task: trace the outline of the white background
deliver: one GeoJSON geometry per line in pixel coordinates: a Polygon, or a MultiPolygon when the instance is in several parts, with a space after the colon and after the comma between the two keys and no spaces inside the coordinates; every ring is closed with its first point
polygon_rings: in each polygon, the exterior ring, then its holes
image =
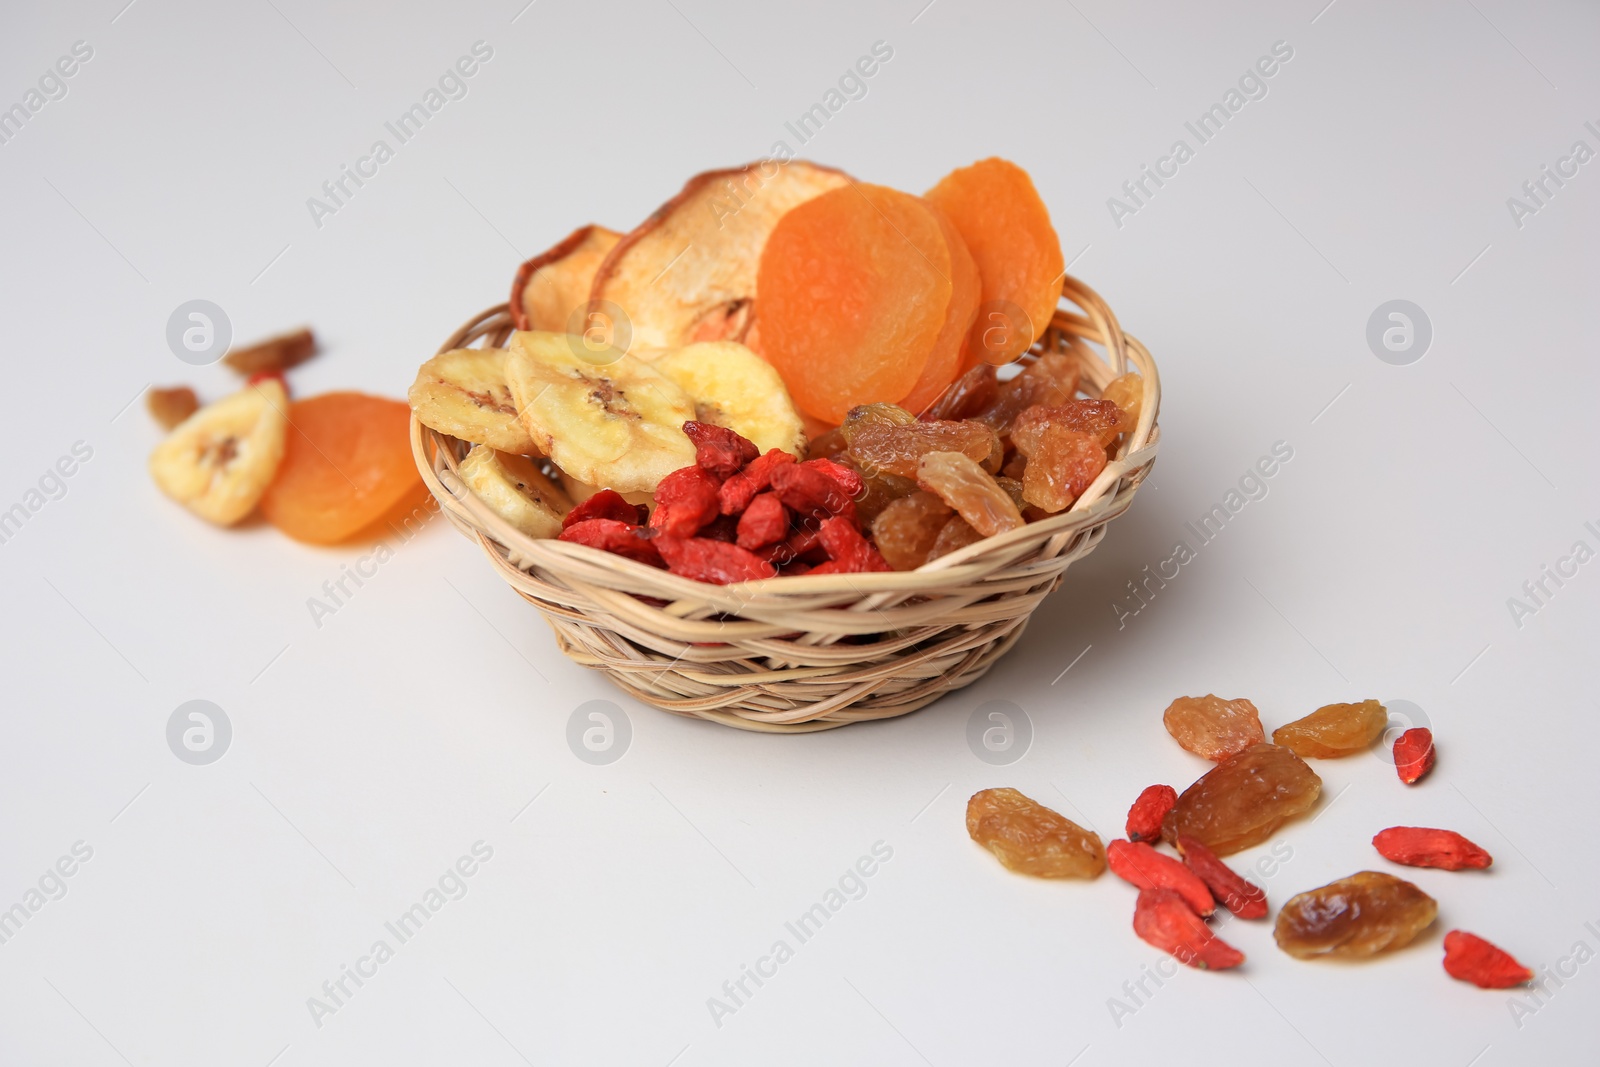
{"type": "Polygon", "coordinates": [[[10,106],[79,39],[94,56],[0,153],[0,293],[9,438],[0,509],[14,505],[77,440],[94,455],[0,550],[6,731],[0,758],[0,909],[18,901],[80,839],[94,854],[0,951],[0,1061],[8,1064],[677,1063],[1135,1063],[1570,1063],[1593,1058],[1600,964],[1586,962],[1540,1005],[1451,981],[1439,965],[1444,930],[1470,928],[1541,969],[1600,942],[1600,863],[1594,851],[1598,562],[1586,565],[1518,627],[1506,602],[1581,539],[1599,549],[1594,305],[1600,162],[1591,162],[1518,228],[1506,201],[1600,123],[1593,6],[1476,0],[1255,3],[821,4],[468,2],[429,12],[356,2],[106,0],[8,7],[0,40],[0,104],[10,106]],[[143,470],[158,435],[138,396],[149,383],[228,389],[228,371],[182,365],[165,347],[167,315],[194,297],[224,306],[240,341],[310,322],[326,350],[292,378],[299,395],[343,387],[402,397],[416,367],[462,319],[503,298],[516,263],[589,220],[627,230],[695,172],[761,157],[879,39],[894,55],[801,153],[913,192],[974,159],[1000,153],[1032,171],[1074,266],[1157,356],[1164,377],[1163,453],[1138,501],[985,680],[910,717],[805,737],[765,737],[663,715],[560,657],[545,624],[439,519],[318,628],[306,601],[370,549],[313,550],[263,527],[216,531],[159,496],[143,470]],[[1176,694],[1214,692],[1256,700],[1270,728],[1334,699],[1408,699],[1439,737],[1438,771],[1409,791],[1376,754],[1315,765],[1327,784],[1317,816],[1279,834],[1293,855],[1264,883],[1273,901],[1363,868],[1389,869],[1367,840],[1387,824],[1448,825],[1495,853],[1490,873],[1408,873],[1440,901],[1440,921],[1408,951],[1361,965],[1296,962],[1275,949],[1268,924],[1226,924],[1249,964],[1232,974],[1184,973],[1135,1003],[1121,988],[1162,957],[1131,934],[1132,890],[1109,875],[1087,885],[1010,876],[964,835],[964,799],[982,786],[1013,785],[1112,837],[1145,784],[1189,782],[1206,768],[1167,739],[1159,713],[1176,694]],[[1294,55],[1228,126],[1119,229],[1106,204],[1278,40],[1294,55]],[[305,204],[480,39],[494,56],[336,215],[315,226],[305,204]],[[434,919],[318,1028],[306,1004],[479,839],[494,855],[434,919]],[[719,1028],[706,1005],[879,840],[894,852],[853,900],[719,1028]],[[1115,603],[1278,440],[1295,452],[1258,499],[1121,628],[1115,603]],[[168,715],[193,697],[217,702],[233,722],[232,748],[210,767],[180,763],[164,741],[168,715]],[[1367,316],[1396,297],[1425,308],[1435,339],[1420,363],[1388,366],[1366,346],[1367,316]],[[579,762],[564,739],[574,708],[612,699],[632,721],[632,747],[609,767],[579,762]],[[968,716],[995,699],[1025,711],[1035,738],[1019,763],[991,768],[967,749],[968,716]]]}

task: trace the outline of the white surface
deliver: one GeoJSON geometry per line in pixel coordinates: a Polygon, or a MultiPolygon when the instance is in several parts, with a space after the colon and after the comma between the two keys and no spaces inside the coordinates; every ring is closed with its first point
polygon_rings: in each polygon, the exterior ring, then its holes
{"type": "Polygon", "coordinates": [[[105,2],[10,7],[0,39],[0,102],[10,104],[79,39],[95,54],[0,153],[0,263],[9,441],[0,510],[16,502],[79,439],[94,455],[0,552],[8,740],[0,757],[0,907],[9,906],[80,839],[94,854],[0,951],[0,1060],[8,1064],[667,1063],[1111,1063],[1205,1061],[1237,1063],[1577,1063],[1592,1057],[1600,964],[1584,963],[1531,1014],[1443,975],[1442,932],[1468,927],[1541,967],[1600,942],[1600,867],[1593,846],[1598,563],[1589,563],[1519,629],[1506,602],[1579,539],[1599,549],[1594,304],[1600,162],[1591,162],[1519,229],[1505,201],[1600,123],[1591,5],[1472,2],[1184,5],[906,3],[810,5],[482,3],[404,15],[384,4],[105,2]],[[867,179],[918,191],[973,158],[1002,153],[1032,170],[1078,275],[1097,287],[1161,361],[1164,448],[1151,483],[988,679],[914,716],[812,736],[775,739],[677,719],[638,705],[557,653],[545,624],[438,520],[317,628],[306,601],[367,550],[310,550],[265,529],[216,532],[157,496],[142,468],[158,434],[133,398],[151,381],[223,390],[228,372],[179,364],[163,341],[168,313],[197,296],[227,308],[241,341],[309,321],[327,349],[293,379],[299,395],[348,386],[401,397],[419,361],[467,315],[503,298],[515,263],[588,220],[627,229],[697,171],[759,157],[879,39],[895,54],[803,151],[867,179]],[[1274,902],[1360,868],[1385,868],[1367,838],[1390,823],[1454,826],[1496,854],[1492,873],[1413,875],[1442,902],[1439,923],[1413,949],[1361,967],[1296,962],[1275,950],[1267,924],[1227,924],[1250,963],[1233,975],[1183,973],[1119,1019],[1109,1001],[1162,957],[1130,933],[1131,890],[1116,880],[1050,885],[1007,875],[964,836],[963,800],[979,787],[1012,784],[1115,837],[1132,797],[1153,780],[1185,785],[1204,769],[1163,734],[1159,712],[1175,694],[1250,695],[1272,726],[1339,698],[1408,699],[1426,710],[1443,751],[1437,773],[1410,792],[1376,756],[1322,763],[1325,813],[1281,833],[1293,856],[1265,883],[1274,902]],[[467,87],[320,229],[304,203],[480,39],[495,50],[467,87]],[[1105,203],[1280,39],[1295,53],[1233,121],[1119,230],[1105,203]],[[1269,487],[1121,630],[1113,603],[1278,440],[1295,450],[1269,487]],[[494,857],[335,1014],[315,1026],[307,1002],[480,839],[494,857]],[[589,699],[617,700],[632,721],[632,748],[610,767],[580,763],[564,741],[569,713],[589,699]],[[1436,337],[1414,366],[1382,364],[1363,340],[1368,314],[1396,297],[1425,307],[1436,337]],[[211,767],[180,763],[163,738],[173,708],[198,697],[227,709],[233,746],[211,767]],[[1020,763],[995,769],[967,749],[967,717],[991,699],[1024,708],[1036,737],[1020,763]],[[784,930],[880,840],[894,853],[811,942],[784,930]],[[797,952],[738,1012],[715,1026],[706,1002],[783,937],[797,952]]]}

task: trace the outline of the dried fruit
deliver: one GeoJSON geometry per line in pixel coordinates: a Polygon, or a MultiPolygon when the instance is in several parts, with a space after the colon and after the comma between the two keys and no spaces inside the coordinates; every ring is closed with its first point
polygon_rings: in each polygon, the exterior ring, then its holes
{"type": "Polygon", "coordinates": [[[986,537],[1016,529],[1023,525],[1022,516],[1010,497],[995,482],[993,478],[968,456],[959,452],[941,451],[924,454],[918,462],[917,477],[919,486],[939,496],[976,530],[986,537]]]}
{"type": "Polygon", "coordinates": [[[1239,965],[1246,958],[1239,951],[1217,937],[1177,891],[1169,888],[1141,889],[1135,908],[1133,928],[1142,940],[1168,953],[1186,965],[1205,970],[1223,970],[1239,965]]]}
{"type": "Polygon", "coordinates": [[[1288,748],[1305,758],[1338,758],[1366,750],[1384,734],[1388,719],[1387,709],[1376,700],[1367,700],[1360,703],[1339,703],[1327,705],[1298,720],[1276,729],[1273,734],[1273,743],[1288,748]]]}
{"type": "Polygon", "coordinates": [[[952,514],[952,509],[935,495],[920,490],[891,502],[872,520],[871,528],[874,542],[886,561],[896,570],[914,570],[925,562],[941,530],[952,514]]]}
{"type": "Polygon", "coordinates": [[[1270,744],[1256,744],[1213,768],[1181,794],[1176,805],[1163,821],[1163,839],[1174,844],[1183,835],[1192,836],[1221,855],[1229,855],[1267,840],[1282,824],[1314,807],[1321,788],[1321,780],[1293,751],[1270,744]]]}
{"type": "Polygon", "coordinates": [[[816,458],[802,461],[800,466],[812,469],[824,474],[830,478],[849,496],[853,499],[861,495],[864,490],[863,476],[857,470],[826,458],[816,458]]]}
{"type": "Polygon", "coordinates": [[[1024,321],[1008,322],[1008,328],[997,334],[992,323],[976,321],[969,345],[975,357],[996,364],[1008,362],[1025,351],[1049,324],[1062,291],[1063,255],[1047,210],[1026,171],[1009,161],[992,157],[951,172],[926,194],[926,198],[945,212],[960,233],[978,267],[982,283],[981,304],[1015,307],[1024,321]]]}
{"type": "Polygon", "coordinates": [[[1529,983],[1534,977],[1533,971],[1520,963],[1512,956],[1490,942],[1475,935],[1461,930],[1451,930],[1444,937],[1444,969],[1453,977],[1484,988],[1501,989],[1529,983]]]}
{"type": "Polygon", "coordinates": [[[699,466],[691,466],[674,471],[661,480],[655,491],[656,505],[648,523],[657,533],[669,537],[690,538],[720,514],[719,490],[721,482],[718,477],[699,466]]]}
{"type": "Polygon", "coordinates": [[[816,418],[839,423],[852,406],[878,401],[899,402],[917,385],[943,328],[952,296],[951,254],[936,214],[921,199],[883,186],[856,183],[824,193],[790,210],[778,222],[766,241],[755,290],[759,292],[762,354],[779,370],[800,408],[816,418]]]}
{"type": "Polygon", "coordinates": [[[753,443],[738,433],[722,426],[698,421],[684,423],[683,431],[696,446],[695,462],[697,466],[721,480],[733,475],[759,456],[760,452],[753,443]]]}
{"type": "Polygon", "coordinates": [[[629,502],[622,495],[611,489],[601,489],[586,498],[571,509],[563,519],[563,529],[579,522],[601,518],[611,519],[631,525],[643,525],[648,521],[649,511],[647,506],[629,502]]]}
{"type": "Polygon", "coordinates": [[[1435,752],[1431,730],[1423,726],[1406,730],[1395,742],[1393,748],[1394,762],[1398,776],[1406,784],[1415,784],[1431,770],[1435,762],[1435,752]]]}
{"type": "Polygon", "coordinates": [[[1245,879],[1230,868],[1209,848],[1193,837],[1185,835],[1178,838],[1177,847],[1185,862],[1206,885],[1216,899],[1235,915],[1246,919],[1263,918],[1268,914],[1267,899],[1264,890],[1245,879]]]}
{"type": "Polygon", "coordinates": [[[961,420],[975,417],[993,403],[998,393],[998,380],[994,366],[986,362],[981,362],[969,369],[951,384],[935,402],[917,416],[923,420],[961,420]]]}
{"type": "Polygon", "coordinates": [[[147,410],[163,429],[170,431],[200,408],[198,397],[192,388],[185,386],[167,388],[151,387],[146,396],[147,410]]]}
{"type": "Polygon", "coordinates": [[[662,556],[652,537],[653,532],[646,527],[607,518],[596,518],[577,522],[562,530],[558,539],[614,553],[653,566],[664,566],[662,556]]]}
{"type": "Polygon", "coordinates": [[[834,458],[846,451],[848,444],[840,428],[834,427],[818,435],[809,441],[804,458],[834,458]]]}
{"type": "Polygon", "coordinates": [[[1006,432],[1023,412],[1032,407],[1057,408],[1073,402],[1078,380],[1078,366],[1060,354],[1046,354],[1031,362],[1015,377],[999,385],[995,401],[973,417],[999,432],[1006,432]]]}
{"type": "Polygon", "coordinates": [[[502,453],[484,445],[475,445],[459,466],[461,480],[470,490],[514,528],[533,538],[555,538],[563,528],[564,518],[572,506],[564,491],[552,483],[527,457],[502,453]]]}
{"type": "Polygon", "coordinates": [[[744,511],[757,494],[770,487],[772,474],[776,469],[798,462],[793,454],[779,449],[771,449],[751,462],[741,471],[726,480],[719,491],[719,505],[723,515],[736,515],[744,511]]]}
{"type": "Polygon", "coordinates": [[[541,332],[514,333],[505,371],[516,408],[539,449],[568,474],[584,482],[626,492],[652,489],[671,472],[694,462],[694,447],[681,428],[695,417],[692,399],[677,385],[640,360],[616,350],[580,350],[567,335],[541,332]]]}
{"type": "Polygon", "coordinates": [[[1106,846],[1106,858],[1111,871],[1119,877],[1140,889],[1164,887],[1176,891],[1196,914],[1202,917],[1210,916],[1215,911],[1215,903],[1210,891],[1198,875],[1182,863],[1157,851],[1150,844],[1115,839],[1106,846]]]}
{"type": "Polygon", "coordinates": [[[967,359],[967,336],[977,314],[981,289],[979,272],[960,234],[945,213],[936,207],[929,206],[938,222],[949,253],[951,293],[943,325],[934,342],[920,377],[909,393],[899,401],[900,405],[919,414],[942,396],[961,372],[967,359]]]}
{"type": "Polygon", "coordinates": [[[772,563],[735,544],[704,538],[681,538],[657,536],[654,543],[671,572],[691,579],[714,584],[728,584],[776,576],[776,570],[772,563]]]}
{"type": "Polygon", "coordinates": [[[197,411],[177,425],[149,456],[148,468],[154,482],[165,494],[202,518],[219,525],[231,525],[245,518],[266,494],[285,455],[288,402],[281,383],[274,380],[246,387],[197,411]]]}
{"type": "Polygon", "coordinates": [[[229,351],[221,362],[238,373],[248,376],[263,373],[280,373],[305,361],[316,353],[316,343],[312,331],[307,327],[292,332],[272,337],[253,345],[229,351]]]}
{"type": "Polygon", "coordinates": [[[1378,833],[1371,841],[1380,854],[1393,862],[1416,867],[1438,868],[1447,870],[1482,869],[1489,867],[1493,861],[1489,853],[1460,834],[1450,830],[1415,827],[1390,827],[1378,833]]]}
{"type": "Polygon", "coordinates": [[[789,533],[789,515],[779,498],[771,492],[764,492],[757,495],[737,520],[736,543],[741,547],[752,550],[783,541],[789,533]]]}
{"type": "Polygon", "coordinates": [[[948,451],[959,452],[980,464],[999,451],[999,442],[995,431],[976,421],[914,421],[901,425],[892,425],[874,421],[859,421],[853,424],[848,421],[842,429],[849,443],[848,457],[864,470],[910,478],[915,477],[920,458],[928,453],[948,451]]]}
{"type": "Polygon", "coordinates": [[[890,503],[919,490],[914,479],[878,472],[871,472],[863,475],[863,494],[856,500],[857,512],[862,521],[870,524],[890,503]]]}
{"type": "MultiPolygon", "coordinates": [[[[1141,413],[1143,404],[1143,380],[1137,373],[1126,373],[1112,380],[1102,392],[1102,399],[1114,403],[1122,413],[1122,432],[1130,432],[1137,423],[1141,413]]],[[[1109,437],[1105,443],[1110,443],[1109,437]]]]}
{"type": "Polygon", "coordinates": [[[1098,836],[1012,788],[993,788],[980,791],[969,799],[966,816],[967,829],[972,839],[992,852],[1006,868],[1020,873],[1047,878],[1096,878],[1106,867],[1105,851],[1098,836]]]}
{"type": "MultiPolygon", "coordinates": [[[[597,268],[623,235],[604,227],[592,224],[581,227],[544,252],[523,263],[519,268],[514,279],[509,303],[515,328],[519,330],[539,330],[565,333],[572,326],[574,313],[586,306],[597,268]]],[[[582,323],[584,330],[592,324],[582,323]]]]}
{"type": "Polygon", "coordinates": [[[1143,790],[1130,809],[1126,824],[1127,837],[1132,842],[1159,840],[1162,821],[1175,804],[1178,797],[1176,790],[1169,785],[1152,785],[1143,790]]]}
{"type": "Polygon", "coordinates": [[[892,569],[877,550],[864,538],[854,522],[844,517],[834,517],[822,521],[818,533],[818,539],[829,557],[828,561],[813,568],[809,573],[862,573],[888,571],[892,569]]]}
{"type": "Polygon", "coordinates": [[[1065,510],[1090,487],[1106,466],[1107,460],[1104,448],[1097,439],[1083,433],[1052,425],[1044,429],[1028,459],[1022,481],[1022,496],[1024,501],[1052,514],[1065,510]]]}
{"type": "Polygon", "coordinates": [[[427,494],[412,458],[409,438],[410,410],[406,403],[352,392],[333,392],[297,401],[288,406],[289,429],[279,471],[259,503],[262,513],[275,526],[295,539],[316,544],[331,544],[369,535],[388,514],[414,508],[427,494]]]}
{"type": "Polygon", "coordinates": [[[1038,450],[1041,437],[1047,427],[1056,426],[1087,435],[1101,444],[1107,433],[1114,437],[1126,421],[1124,414],[1116,405],[1106,400],[1072,399],[1060,404],[1036,404],[1019,412],[1009,428],[1012,441],[1020,452],[1031,457],[1038,450]]]}
{"type": "Polygon", "coordinates": [[[506,378],[507,350],[469,348],[446,351],[422,364],[407,396],[420,423],[467,442],[486,444],[501,451],[518,454],[535,454],[539,451],[522,422],[506,378]]]}
{"type": "Polygon", "coordinates": [[[982,540],[983,536],[959,515],[953,515],[941,529],[927,555],[928,563],[982,540]]]}
{"type": "Polygon", "coordinates": [[[1169,733],[1187,751],[1216,762],[1225,760],[1252,746],[1265,742],[1265,734],[1256,707],[1247,699],[1226,700],[1209,694],[1202,697],[1180,697],[1174,700],[1165,711],[1163,721],[1169,733]]]}
{"type": "Polygon", "coordinates": [[[757,453],[774,447],[799,454],[805,439],[802,419],[776,369],[740,343],[725,341],[692,344],[669,352],[652,362],[651,367],[681,387],[693,399],[696,421],[729,428],[754,443],[757,453]]]}
{"type": "Polygon", "coordinates": [[[1364,871],[1292,897],[1279,911],[1273,935],[1281,950],[1297,958],[1361,958],[1402,948],[1436,919],[1437,902],[1413,884],[1385,873],[1364,871]]]}
{"type": "Polygon", "coordinates": [[[852,497],[836,479],[818,468],[802,464],[784,464],[776,467],[771,473],[771,486],[784,504],[803,517],[819,517],[832,514],[849,513],[854,514],[852,497]]]}

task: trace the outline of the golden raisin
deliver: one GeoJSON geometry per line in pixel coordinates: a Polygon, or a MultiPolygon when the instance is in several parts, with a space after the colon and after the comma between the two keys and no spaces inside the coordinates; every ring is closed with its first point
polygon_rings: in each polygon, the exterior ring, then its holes
{"type": "Polygon", "coordinates": [[[864,489],[862,495],[856,498],[857,515],[863,523],[870,523],[891,503],[917,491],[917,485],[913,479],[881,472],[869,472],[862,475],[864,489]]]}
{"type": "MultiPolygon", "coordinates": [[[[1142,410],[1143,394],[1143,382],[1141,377],[1134,373],[1127,373],[1111,381],[1102,392],[1102,399],[1116,404],[1123,414],[1125,424],[1122,432],[1129,432],[1137,423],[1142,410]]],[[[1109,438],[1105,443],[1110,444],[1109,438]]]]}
{"type": "Polygon", "coordinates": [[[1015,377],[999,385],[995,400],[982,411],[972,416],[1003,434],[1021,412],[1032,406],[1060,406],[1072,400],[1076,392],[1079,374],[1077,364],[1065,356],[1053,353],[1039,357],[1015,377]]]}
{"type": "Polygon", "coordinates": [[[917,469],[918,484],[938,496],[983,536],[991,536],[1019,528],[1024,521],[1019,510],[1008,495],[978,463],[962,452],[936,451],[921,456],[917,469]]]}
{"type": "Polygon", "coordinates": [[[1010,428],[1010,436],[1018,451],[1030,456],[1037,450],[1040,436],[1047,426],[1057,426],[1076,431],[1103,441],[1108,433],[1113,437],[1124,427],[1125,415],[1115,404],[1105,400],[1077,399],[1054,405],[1045,404],[1033,405],[1017,414],[1010,428]]]}
{"type": "Polygon", "coordinates": [[[959,452],[979,463],[992,462],[996,470],[1003,453],[996,432],[976,421],[927,421],[895,426],[878,423],[865,423],[846,428],[845,433],[850,443],[848,453],[852,461],[865,470],[880,471],[905,477],[916,477],[920,457],[932,452],[959,452]]]}
{"type": "Polygon", "coordinates": [[[926,557],[926,562],[930,562],[939,558],[957,551],[983,539],[983,535],[976,530],[959,515],[953,515],[940,530],[926,557]]]}
{"type": "Polygon", "coordinates": [[[970,837],[993,853],[1007,869],[1043,878],[1096,878],[1106,867],[1105,851],[1099,836],[1011,788],[991,788],[974,794],[969,801],[965,820],[970,837]]]}
{"type": "Polygon", "coordinates": [[[1273,745],[1260,743],[1217,765],[1182,793],[1174,809],[1163,819],[1162,837],[1172,845],[1184,835],[1195,837],[1222,857],[1267,841],[1281,825],[1313,807],[1320,793],[1321,780],[1293,751],[1273,745]]]}
{"type": "Polygon", "coordinates": [[[1247,748],[1265,742],[1265,734],[1256,707],[1247,699],[1228,700],[1209,694],[1202,697],[1179,697],[1170,704],[1163,716],[1164,725],[1173,738],[1187,751],[1216,762],[1225,760],[1247,748]]]}
{"type": "Polygon", "coordinates": [[[1337,758],[1366,750],[1385,733],[1388,717],[1387,709],[1377,701],[1369,699],[1360,703],[1339,703],[1327,705],[1300,719],[1278,728],[1273,734],[1273,743],[1286,747],[1305,758],[1337,758]]]}
{"type": "Polygon", "coordinates": [[[1050,513],[1063,511],[1085,492],[1105,468],[1107,460],[1104,448],[1095,437],[1061,426],[1049,425],[1040,434],[1028,459],[1022,480],[1024,501],[1050,513]]]}
{"type": "Polygon", "coordinates": [[[1387,873],[1364,871],[1292,897],[1279,911],[1273,936],[1284,952],[1301,959],[1322,957],[1361,958],[1402,948],[1435,920],[1438,903],[1413,884],[1387,873]]]}
{"type": "Polygon", "coordinates": [[[887,562],[896,570],[912,570],[924,564],[938,536],[952,513],[951,508],[931,493],[918,491],[889,503],[871,522],[873,541],[887,562]]]}

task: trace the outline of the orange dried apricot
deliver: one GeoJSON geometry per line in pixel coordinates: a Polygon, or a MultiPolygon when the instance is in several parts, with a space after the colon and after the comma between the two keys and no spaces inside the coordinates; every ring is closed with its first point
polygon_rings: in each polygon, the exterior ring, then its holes
{"type": "Polygon", "coordinates": [[[979,319],[974,323],[968,346],[973,360],[982,359],[998,364],[1013,360],[1031,345],[1048,326],[1060,296],[1064,263],[1059,240],[1046,208],[1026,171],[1012,162],[991,157],[950,173],[925,195],[929,201],[948,214],[977,264],[982,281],[979,319]],[[1010,322],[1007,329],[996,330],[985,313],[1009,304],[1019,310],[1028,322],[1010,322]]]}
{"type": "Polygon", "coordinates": [[[929,355],[921,376],[909,394],[899,401],[900,406],[919,415],[944,396],[960,373],[966,360],[966,337],[976,315],[981,291],[981,281],[977,266],[958,231],[942,210],[931,208],[938,220],[950,254],[952,292],[944,323],[929,355]]]}
{"type": "Polygon", "coordinates": [[[935,212],[920,198],[881,186],[853,183],[811,199],[787,212],[770,234],[762,255],[757,279],[762,355],[778,369],[798,406],[809,415],[837,425],[853,405],[904,399],[917,385],[944,326],[952,294],[951,254],[935,212]]]}
{"type": "Polygon", "coordinates": [[[267,520],[294,539],[315,544],[333,544],[353,539],[398,509],[421,502],[426,492],[412,458],[409,440],[410,409],[407,403],[353,392],[332,392],[291,403],[288,410],[289,427],[283,461],[258,506],[267,520]]]}

